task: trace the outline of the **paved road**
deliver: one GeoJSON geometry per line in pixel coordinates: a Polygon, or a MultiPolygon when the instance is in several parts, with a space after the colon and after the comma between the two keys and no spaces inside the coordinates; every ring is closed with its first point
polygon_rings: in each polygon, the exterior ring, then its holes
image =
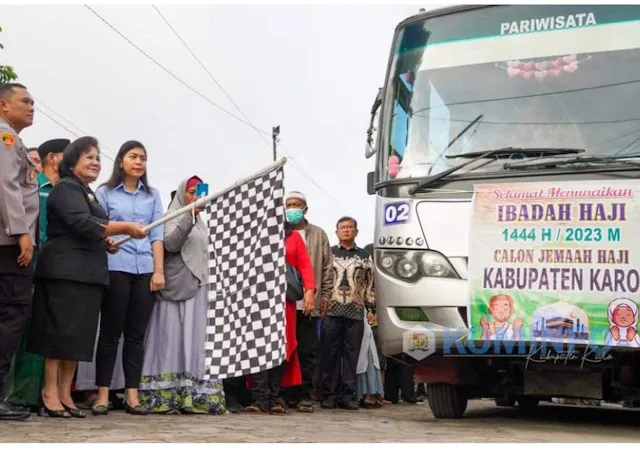
{"type": "Polygon", "coordinates": [[[1,442],[292,442],[640,442],[640,411],[609,407],[595,408],[555,405],[544,403],[532,413],[526,413],[516,408],[499,408],[489,401],[472,401],[463,420],[438,420],[433,417],[427,405],[389,405],[379,410],[363,410],[355,412],[319,410],[312,414],[292,413],[289,417],[263,416],[236,414],[223,417],[187,416],[153,416],[139,417],[129,416],[119,411],[110,413],[108,417],[89,417],[85,419],[55,419],[35,417],[22,423],[0,423],[1,442]]]}

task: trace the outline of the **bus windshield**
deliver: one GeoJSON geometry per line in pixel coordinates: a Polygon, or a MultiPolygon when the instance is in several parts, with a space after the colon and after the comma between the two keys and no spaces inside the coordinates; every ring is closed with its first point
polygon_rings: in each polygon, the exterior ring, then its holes
{"type": "MultiPolygon", "coordinates": [[[[398,32],[384,98],[381,144],[378,160],[379,181],[430,176],[464,162],[458,155],[500,148],[540,148],[585,149],[584,156],[640,155],[640,6],[590,5],[533,5],[484,7],[410,23],[398,32]]],[[[498,170],[489,164],[485,170],[498,170]]]]}

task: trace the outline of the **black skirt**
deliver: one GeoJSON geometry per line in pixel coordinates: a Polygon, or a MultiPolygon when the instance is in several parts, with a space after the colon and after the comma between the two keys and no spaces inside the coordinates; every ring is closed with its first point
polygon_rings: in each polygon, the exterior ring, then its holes
{"type": "Polygon", "coordinates": [[[104,285],[91,284],[62,280],[56,280],[36,278],[33,308],[27,344],[27,351],[51,359],[92,362],[93,360],[100,309],[104,291],[104,285]]]}

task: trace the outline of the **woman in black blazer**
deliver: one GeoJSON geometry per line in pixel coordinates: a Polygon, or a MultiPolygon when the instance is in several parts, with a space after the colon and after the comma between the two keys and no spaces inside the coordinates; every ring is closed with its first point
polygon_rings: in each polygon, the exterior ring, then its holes
{"type": "Polygon", "coordinates": [[[44,384],[38,414],[64,418],[86,416],[76,406],[71,396],[71,387],[77,361],[92,361],[100,308],[104,289],[110,283],[106,251],[117,251],[109,235],[125,234],[137,239],[147,236],[143,226],[138,223],[109,221],[105,212],[96,200],[95,195],[88,185],[97,179],[101,169],[98,141],[92,137],[82,137],[71,143],[65,150],[59,170],[61,178],[50,194],[47,202],[48,240],[43,247],[36,267],[34,302],[27,347],[27,351],[45,357],[44,384]]]}

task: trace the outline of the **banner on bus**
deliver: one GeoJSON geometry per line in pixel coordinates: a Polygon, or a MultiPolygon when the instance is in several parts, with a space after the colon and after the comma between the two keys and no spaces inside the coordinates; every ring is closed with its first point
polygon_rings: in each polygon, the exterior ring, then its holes
{"type": "Polygon", "coordinates": [[[469,323],[471,339],[488,340],[544,342],[639,348],[638,311],[640,283],[640,181],[613,180],[609,181],[589,181],[482,184],[474,186],[472,234],[468,276],[470,292],[469,323]]]}

